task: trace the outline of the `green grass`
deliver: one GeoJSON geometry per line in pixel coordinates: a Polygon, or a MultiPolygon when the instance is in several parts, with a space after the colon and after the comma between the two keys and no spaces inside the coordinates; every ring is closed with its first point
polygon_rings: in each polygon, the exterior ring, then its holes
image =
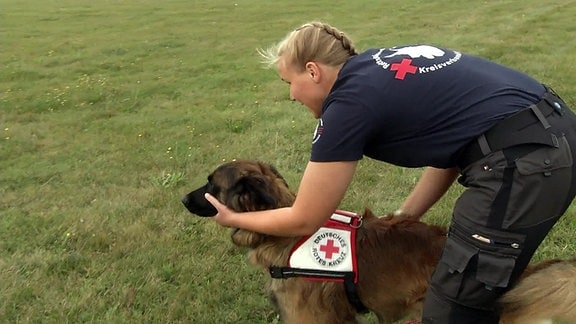
{"type": "MultiPolygon", "coordinates": [[[[189,215],[178,200],[184,193],[204,183],[206,174],[222,162],[238,158],[256,158],[275,164],[295,190],[308,157],[315,122],[304,108],[288,100],[288,89],[273,71],[262,68],[256,50],[281,39],[291,28],[310,20],[325,20],[349,32],[360,49],[420,42],[438,44],[487,57],[520,69],[555,87],[574,108],[576,104],[576,31],[574,2],[569,0],[483,1],[309,1],[139,0],[0,0],[0,91],[0,321],[12,323],[270,323],[276,320],[262,290],[264,275],[245,261],[244,253],[230,244],[227,230],[208,220],[189,215]]],[[[360,212],[367,205],[380,214],[396,209],[422,171],[396,168],[365,159],[341,208],[360,212]]],[[[575,256],[576,210],[573,206],[539,250],[536,259],[575,256]]],[[[426,217],[427,222],[446,224],[459,189],[455,187],[426,217]]]]}

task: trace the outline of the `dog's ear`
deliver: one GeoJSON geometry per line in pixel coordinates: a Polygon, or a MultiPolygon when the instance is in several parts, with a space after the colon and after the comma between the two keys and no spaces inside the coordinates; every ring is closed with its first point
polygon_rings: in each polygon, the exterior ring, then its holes
{"type": "Polygon", "coordinates": [[[362,218],[366,221],[370,220],[375,219],[377,218],[372,211],[372,210],[366,207],[363,214],[362,213],[362,218]]]}
{"type": "Polygon", "coordinates": [[[226,194],[226,205],[231,208],[237,211],[252,211],[270,209],[277,207],[277,201],[273,194],[273,189],[270,181],[265,175],[245,175],[239,179],[233,187],[226,194]]]}
{"type": "Polygon", "coordinates": [[[270,164],[261,164],[261,169],[264,174],[265,174],[267,169],[268,170],[279,180],[283,182],[282,183],[286,186],[287,189],[289,187],[288,184],[284,178],[274,166],[270,164]]]}

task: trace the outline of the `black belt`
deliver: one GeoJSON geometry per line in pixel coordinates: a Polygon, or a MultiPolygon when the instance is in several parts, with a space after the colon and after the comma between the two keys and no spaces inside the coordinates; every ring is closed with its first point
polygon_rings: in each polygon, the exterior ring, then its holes
{"type": "Polygon", "coordinates": [[[538,103],[532,105],[500,121],[486,132],[475,140],[464,149],[459,159],[458,166],[463,169],[470,164],[493,152],[519,145],[526,144],[541,144],[551,146],[558,147],[558,140],[555,134],[549,131],[551,126],[547,118],[554,113],[563,114],[563,109],[569,109],[562,100],[555,93],[552,89],[546,87],[546,92],[538,103]]]}

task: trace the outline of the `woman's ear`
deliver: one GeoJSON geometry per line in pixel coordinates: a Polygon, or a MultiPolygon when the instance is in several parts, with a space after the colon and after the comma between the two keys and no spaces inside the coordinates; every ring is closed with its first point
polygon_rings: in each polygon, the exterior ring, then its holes
{"type": "Polygon", "coordinates": [[[318,83],[320,80],[321,72],[320,68],[317,63],[311,61],[306,63],[305,68],[305,72],[312,78],[314,82],[318,83]]]}

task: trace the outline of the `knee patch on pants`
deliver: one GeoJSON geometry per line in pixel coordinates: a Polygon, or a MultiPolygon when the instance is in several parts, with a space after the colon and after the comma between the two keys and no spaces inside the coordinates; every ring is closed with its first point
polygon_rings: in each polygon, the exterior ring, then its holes
{"type": "Polygon", "coordinates": [[[432,278],[431,287],[438,294],[452,301],[468,307],[487,310],[494,309],[496,301],[510,284],[515,267],[517,258],[522,252],[525,235],[506,231],[487,228],[472,224],[466,226],[453,222],[440,261],[432,278]]]}

